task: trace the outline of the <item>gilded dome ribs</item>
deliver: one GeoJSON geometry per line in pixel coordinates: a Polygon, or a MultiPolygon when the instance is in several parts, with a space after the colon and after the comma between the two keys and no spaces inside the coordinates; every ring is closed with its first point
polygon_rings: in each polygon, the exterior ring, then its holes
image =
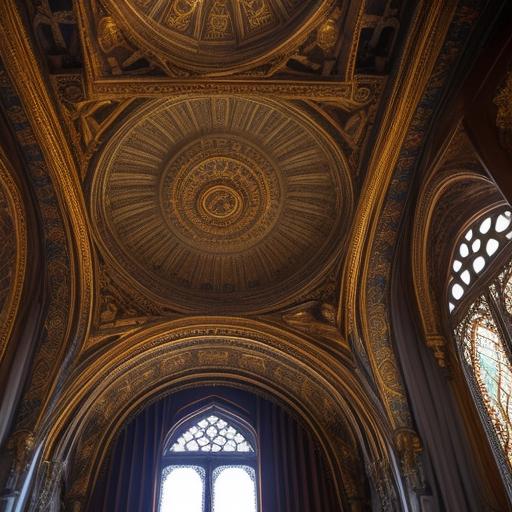
{"type": "Polygon", "coordinates": [[[313,266],[317,275],[325,273],[338,255],[352,207],[352,195],[350,177],[336,146],[301,110],[290,105],[259,99],[198,97],[150,102],[139,107],[119,127],[100,154],[92,183],[91,204],[99,245],[107,260],[142,292],[167,307],[185,311],[214,311],[247,312],[271,309],[292,300],[311,280],[313,266]],[[314,266],[308,259],[315,254],[314,266]]]}

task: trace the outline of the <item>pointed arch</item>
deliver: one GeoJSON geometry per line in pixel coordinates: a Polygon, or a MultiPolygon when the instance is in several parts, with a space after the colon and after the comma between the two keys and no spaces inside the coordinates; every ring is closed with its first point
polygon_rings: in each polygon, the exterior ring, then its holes
{"type": "MultiPolygon", "coordinates": [[[[55,415],[42,460],[62,460],[65,454],[73,453],[73,459],[67,461],[71,471],[67,484],[69,504],[77,511],[84,510],[86,498],[96,478],[105,453],[115,434],[128,419],[148,402],[173,390],[194,386],[199,382],[213,384],[228,383],[272,396],[295,412],[318,438],[331,472],[338,480],[336,485],[341,510],[347,503],[365,501],[365,469],[369,463],[379,468],[369,481],[378,478],[381,486],[397,484],[395,455],[391,448],[391,434],[386,422],[361,385],[350,367],[329,353],[312,349],[312,341],[288,330],[259,321],[230,317],[210,317],[169,321],[142,329],[117,341],[90,367],[77,373],[55,415]],[[386,475],[386,484],[379,480],[386,475]]],[[[388,493],[399,493],[398,487],[389,487],[388,493]]]]}
{"type": "Polygon", "coordinates": [[[234,418],[233,414],[213,403],[195,412],[192,416],[182,420],[171,430],[164,446],[164,454],[187,452],[219,452],[256,453],[256,437],[249,425],[242,426],[243,419],[234,418]]]}

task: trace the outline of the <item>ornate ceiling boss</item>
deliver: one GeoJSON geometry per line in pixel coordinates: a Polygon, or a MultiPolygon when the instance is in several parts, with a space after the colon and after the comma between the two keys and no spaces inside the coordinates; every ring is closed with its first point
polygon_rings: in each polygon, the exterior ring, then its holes
{"type": "Polygon", "coordinates": [[[91,189],[91,208],[98,239],[104,256],[123,275],[135,281],[134,285],[158,302],[182,311],[248,312],[272,310],[316,285],[340,252],[352,209],[352,187],[347,167],[335,144],[321,128],[291,105],[252,99],[199,97],[194,99],[151,101],[132,114],[106,145],[98,158],[91,189]]]}
{"type": "Polygon", "coordinates": [[[305,2],[300,0],[179,0],[105,0],[105,4],[112,17],[112,22],[106,17],[100,30],[100,38],[108,42],[117,31],[109,29],[117,24],[129,38],[148,53],[167,59],[188,69],[203,72],[227,73],[235,68],[248,68],[266,60],[274,54],[284,55],[297,47],[313,29],[323,21],[323,16],[333,4],[333,0],[314,0],[305,2]]]}

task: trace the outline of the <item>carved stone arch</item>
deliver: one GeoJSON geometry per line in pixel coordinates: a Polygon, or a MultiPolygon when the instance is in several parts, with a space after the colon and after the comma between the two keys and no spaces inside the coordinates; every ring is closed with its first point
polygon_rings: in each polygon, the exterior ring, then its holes
{"type": "Polygon", "coordinates": [[[4,152],[0,147],[0,237],[2,244],[0,248],[0,365],[2,364],[12,333],[20,304],[25,276],[27,260],[27,230],[25,209],[21,192],[13,177],[11,167],[4,152]]]}
{"type": "Polygon", "coordinates": [[[343,485],[342,497],[349,510],[357,510],[367,498],[365,491],[366,472],[370,473],[373,486],[377,493],[390,501],[392,511],[398,504],[397,480],[390,428],[374,403],[369,399],[352,370],[328,354],[312,349],[312,342],[287,330],[258,321],[228,317],[197,318],[163,322],[140,330],[121,339],[76,377],[63,397],[51,424],[43,454],[43,461],[65,461],[69,468],[67,498],[74,511],[82,510],[104,455],[114,435],[136,409],[151,399],[198,380],[234,383],[264,392],[286,404],[297,413],[319,438],[328,455],[334,474],[342,475],[343,485]]]}
{"type": "Polygon", "coordinates": [[[446,327],[444,320],[447,316],[444,303],[449,275],[449,266],[456,248],[456,242],[469,226],[481,215],[505,203],[495,184],[487,177],[472,170],[448,168],[434,174],[425,183],[420,191],[415,216],[412,244],[412,275],[421,323],[427,345],[432,349],[440,367],[446,367],[446,342],[445,337],[446,327]],[[444,223],[438,222],[443,217],[444,223]]]}
{"type": "Polygon", "coordinates": [[[46,266],[43,279],[39,278],[46,288],[45,306],[43,310],[45,317],[44,325],[38,330],[37,346],[31,363],[32,367],[20,405],[16,413],[15,436],[22,432],[29,432],[31,436],[37,435],[52,402],[59,393],[73,357],[77,354],[89,328],[89,318],[92,305],[92,255],[83,202],[81,197],[75,160],[66,135],[61,126],[53,100],[48,90],[24,23],[13,3],[3,3],[1,20],[9,22],[1,27],[5,36],[1,42],[2,57],[0,89],[0,102],[11,133],[38,212],[43,240],[43,254],[46,266]],[[17,77],[15,88],[10,77],[17,77]]]}

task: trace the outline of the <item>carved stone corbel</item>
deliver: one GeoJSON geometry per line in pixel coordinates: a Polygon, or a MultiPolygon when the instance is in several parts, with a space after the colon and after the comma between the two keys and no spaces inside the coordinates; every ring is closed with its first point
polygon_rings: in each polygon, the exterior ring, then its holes
{"type": "Polygon", "coordinates": [[[423,451],[422,443],[418,435],[414,430],[408,429],[401,429],[395,432],[395,444],[400,460],[402,472],[411,489],[417,492],[423,492],[425,487],[423,468],[421,463],[420,456],[423,451]]]}
{"type": "Polygon", "coordinates": [[[341,334],[335,324],[336,320],[336,309],[330,304],[313,301],[301,305],[289,310],[282,315],[282,320],[291,327],[311,335],[338,342],[343,342],[341,334]]]}
{"type": "Polygon", "coordinates": [[[447,368],[448,366],[447,344],[445,338],[440,335],[426,335],[426,344],[432,351],[438,365],[442,368],[447,368]]]}

